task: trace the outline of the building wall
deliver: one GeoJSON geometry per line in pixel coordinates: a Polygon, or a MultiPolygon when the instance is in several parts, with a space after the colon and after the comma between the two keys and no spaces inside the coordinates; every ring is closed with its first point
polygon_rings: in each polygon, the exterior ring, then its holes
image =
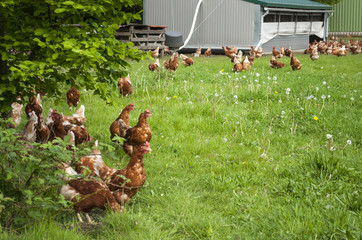
{"type": "Polygon", "coordinates": [[[330,17],[329,22],[329,31],[332,35],[335,32],[341,32],[354,33],[352,32],[362,33],[362,0],[344,0],[339,3],[333,6],[334,14],[330,17]]]}
{"type": "MultiPolygon", "coordinates": [[[[257,5],[239,0],[204,0],[200,7],[193,35],[186,48],[196,48],[200,46],[204,48],[210,47],[215,48],[219,48],[224,45],[233,46],[243,49],[248,49],[259,40],[255,39],[257,35],[254,30],[255,26],[255,21],[260,21],[259,16],[255,16],[261,8],[257,5]]],[[[144,24],[153,25],[164,25],[168,26],[167,31],[176,31],[183,33],[183,40],[186,40],[189,33],[198,0],[144,0],[144,24]]]]}
{"type": "Polygon", "coordinates": [[[285,48],[290,46],[292,50],[296,52],[304,51],[309,45],[309,34],[301,34],[299,35],[295,35],[285,36],[281,35],[277,36],[271,40],[262,45],[263,51],[263,53],[268,54],[272,53],[272,47],[275,46],[278,51],[281,45],[285,48]]]}

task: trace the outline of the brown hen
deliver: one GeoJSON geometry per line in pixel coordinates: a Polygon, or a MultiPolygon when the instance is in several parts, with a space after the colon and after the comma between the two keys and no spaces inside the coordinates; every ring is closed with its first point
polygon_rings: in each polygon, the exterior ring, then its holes
{"type": "Polygon", "coordinates": [[[80,99],[80,94],[76,88],[73,85],[69,91],[68,91],[66,96],[67,98],[67,103],[70,109],[72,109],[72,106],[77,107],[78,103],[79,105],[80,99]]]}
{"type": "Polygon", "coordinates": [[[123,109],[122,110],[117,118],[113,122],[110,127],[111,139],[114,142],[113,137],[116,136],[116,135],[121,137],[124,138],[126,134],[126,131],[130,128],[129,121],[129,114],[134,108],[134,104],[132,103],[128,105],[123,109]]]}
{"type": "Polygon", "coordinates": [[[147,109],[142,113],[140,115],[137,124],[133,127],[128,129],[126,132],[125,140],[123,144],[123,148],[126,153],[130,156],[132,155],[134,147],[145,144],[149,143],[152,137],[151,129],[147,120],[151,115],[150,111],[147,109]]]}

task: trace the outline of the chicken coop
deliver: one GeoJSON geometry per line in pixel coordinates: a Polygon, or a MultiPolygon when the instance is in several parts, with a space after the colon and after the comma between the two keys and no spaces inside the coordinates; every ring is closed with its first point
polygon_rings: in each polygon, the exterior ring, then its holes
{"type": "Polygon", "coordinates": [[[185,44],[179,48],[183,51],[193,50],[199,47],[206,49],[210,47],[214,50],[221,50],[221,46],[234,46],[242,50],[246,51],[250,50],[250,46],[260,46],[264,49],[264,53],[272,52],[272,46],[279,47],[292,47],[293,51],[304,50],[308,47],[309,42],[315,39],[326,39],[328,36],[328,20],[333,12],[332,7],[327,5],[307,0],[143,0],[143,18],[144,24],[157,25],[165,25],[169,31],[181,32],[185,44]]]}

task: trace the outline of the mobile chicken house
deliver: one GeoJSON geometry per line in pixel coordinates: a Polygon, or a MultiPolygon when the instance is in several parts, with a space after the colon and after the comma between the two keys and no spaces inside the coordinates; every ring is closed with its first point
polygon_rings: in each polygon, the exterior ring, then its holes
{"type": "Polygon", "coordinates": [[[163,25],[168,26],[167,31],[175,32],[179,32],[182,36],[184,44],[180,49],[189,50],[193,50],[199,47],[205,49],[210,47],[214,50],[221,49],[221,46],[234,46],[245,51],[250,50],[250,46],[262,46],[264,53],[270,53],[272,50],[272,46],[279,47],[292,47],[293,51],[304,50],[308,47],[309,42],[315,38],[320,39],[326,39],[328,36],[328,19],[333,12],[331,6],[307,0],[143,0],[143,18],[144,24],[153,25],[163,25]]]}

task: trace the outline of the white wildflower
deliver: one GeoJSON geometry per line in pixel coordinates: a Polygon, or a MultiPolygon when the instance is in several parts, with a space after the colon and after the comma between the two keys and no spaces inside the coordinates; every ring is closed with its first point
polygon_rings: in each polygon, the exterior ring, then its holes
{"type": "Polygon", "coordinates": [[[320,68],[323,69],[323,66],[320,68]]]}
{"type": "Polygon", "coordinates": [[[329,98],[332,96],[328,95],[328,99],[329,98]]]}
{"type": "Polygon", "coordinates": [[[342,96],[345,98],[346,98],[346,95],[342,96]]]}
{"type": "Polygon", "coordinates": [[[192,101],[187,102],[190,104],[193,104],[192,101]]]}
{"type": "Polygon", "coordinates": [[[253,81],[258,82],[258,80],[256,79],[253,81]]]}
{"type": "Polygon", "coordinates": [[[266,158],[266,154],[264,153],[262,154],[261,155],[262,158],[266,158]]]}
{"type": "Polygon", "coordinates": [[[225,143],[226,142],[229,140],[226,138],[223,139],[225,143]]]}
{"type": "Polygon", "coordinates": [[[282,103],[282,100],[280,98],[279,103],[282,103]]]}
{"type": "Polygon", "coordinates": [[[184,79],[184,83],[187,83],[186,79],[185,81],[184,79]]]}
{"type": "Polygon", "coordinates": [[[290,92],[292,90],[289,88],[287,88],[286,91],[290,92]]]}
{"type": "Polygon", "coordinates": [[[243,74],[243,78],[246,78],[245,74],[244,76],[243,74]]]}
{"type": "Polygon", "coordinates": [[[171,98],[172,97],[166,97],[166,101],[169,101],[171,98]]]}
{"type": "Polygon", "coordinates": [[[301,108],[302,112],[304,109],[305,108],[301,108]]]}
{"type": "Polygon", "coordinates": [[[234,98],[237,99],[239,97],[236,95],[234,95],[234,98]]]}
{"type": "Polygon", "coordinates": [[[253,101],[255,100],[251,100],[251,103],[255,102],[253,101]]]}
{"type": "Polygon", "coordinates": [[[235,88],[239,88],[238,84],[237,86],[236,84],[235,88]]]}
{"type": "Polygon", "coordinates": [[[269,80],[272,78],[269,76],[266,78],[269,80]]]}
{"type": "Polygon", "coordinates": [[[277,78],[275,75],[273,78],[274,81],[278,79],[277,78]]]}
{"type": "Polygon", "coordinates": [[[196,155],[195,158],[200,158],[200,156],[198,155],[196,155]]]}
{"type": "Polygon", "coordinates": [[[336,149],[335,145],[334,147],[333,145],[331,148],[330,146],[330,151],[335,151],[336,149]]]}
{"type": "Polygon", "coordinates": [[[347,144],[350,145],[352,144],[351,140],[347,140],[347,144]]]}
{"type": "Polygon", "coordinates": [[[355,93],[357,93],[357,90],[354,90],[355,93]]]}
{"type": "Polygon", "coordinates": [[[327,96],[323,95],[320,97],[324,100],[326,97],[327,96]]]}
{"type": "Polygon", "coordinates": [[[327,139],[331,139],[333,136],[331,134],[327,134],[326,137],[327,139]]]}
{"type": "Polygon", "coordinates": [[[354,97],[349,98],[353,101],[354,99],[354,97]]]}
{"type": "Polygon", "coordinates": [[[220,95],[217,93],[215,93],[215,96],[218,97],[220,95]]]}
{"type": "Polygon", "coordinates": [[[319,87],[316,87],[316,91],[319,91],[319,87]]]}
{"type": "Polygon", "coordinates": [[[258,73],[256,73],[256,76],[259,77],[261,75],[258,73]]]}
{"type": "Polygon", "coordinates": [[[201,83],[203,83],[203,80],[201,80],[201,83]]]}
{"type": "Polygon", "coordinates": [[[323,85],[326,85],[326,81],[323,81],[323,85]]]}
{"type": "Polygon", "coordinates": [[[281,114],[284,115],[285,113],[285,111],[282,111],[281,114]]]}

